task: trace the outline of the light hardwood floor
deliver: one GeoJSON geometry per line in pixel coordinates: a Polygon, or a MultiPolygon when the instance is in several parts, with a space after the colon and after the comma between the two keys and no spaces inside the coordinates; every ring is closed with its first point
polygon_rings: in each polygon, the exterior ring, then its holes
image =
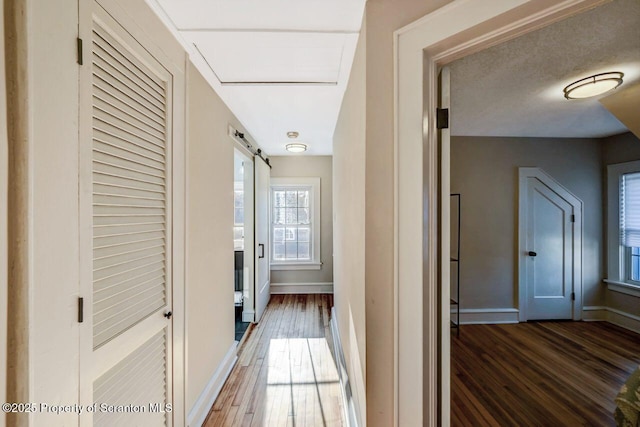
{"type": "Polygon", "coordinates": [[[462,326],[460,339],[452,338],[452,382],[452,426],[613,426],[614,399],[625,380],[640,363],[640,335],[605,322],[541,322],[509,325],[474,325],[462,326]]]}
{"type": "Polygon", "coordinates": [[[331,352],[332,343],[329,324],[332,295],[273,295],[262,320],[250,332],[239,351],[239,359],[205,421],[204,426],[343,426],[339,378],[331,352]]]}

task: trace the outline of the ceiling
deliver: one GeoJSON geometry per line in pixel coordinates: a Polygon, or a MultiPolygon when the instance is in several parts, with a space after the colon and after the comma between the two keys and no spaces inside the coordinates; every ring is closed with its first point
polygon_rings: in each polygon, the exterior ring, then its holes
{"type": "Polygon", "coordinates": [[[640,0],[616,0],[600,7],[451,63],[451,134],[458,136],[563,137],[602,137],[622,133],[628,129],[598,101],[612,93],[582,100],[565,100],[562,89],[575,80],[605,71],[624,71],[624,82],[615,92],[624,91],[640,81],[640,0]]]}
{"type": "Polygon", "coordinates": [[[365,0],[147,0],[151,6],[180,39],[190,53],[193,62],[259,145],[269,155],[287,155],[285,144],[296,141],[308,144],[307,155],[330,155],[332,151],[332,137],[348,80],[363,15],[365,0]],[[300,136],[295,139],[286,138],[287,131],[296,131],[300,136]]]}

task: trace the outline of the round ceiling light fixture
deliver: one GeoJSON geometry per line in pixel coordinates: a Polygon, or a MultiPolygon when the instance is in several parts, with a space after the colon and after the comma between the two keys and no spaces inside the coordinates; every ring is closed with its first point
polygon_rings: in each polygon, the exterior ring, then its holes
{"type": "Polygon", "coordinates": [[[299,135],[299,133],[295,131],[291,131],[287,132],[287,137],[290,138],[297,138],[299,135]]]}
{"type": "Polygon", "coordinates": [[[298,153],[305,152],[307,149],[307,145],[302,143],[291,143],[286,145],[286,150],[293,153],[298,153]]]}
{"type": "Polygon", "coordinates": [[[624,73],[615,71],[597,74],[578,80],[570,84],[563,89],[564,95],[566,99],[582,99],[596,96],[617,88],[623,83],[623,79],[624,73]]]}

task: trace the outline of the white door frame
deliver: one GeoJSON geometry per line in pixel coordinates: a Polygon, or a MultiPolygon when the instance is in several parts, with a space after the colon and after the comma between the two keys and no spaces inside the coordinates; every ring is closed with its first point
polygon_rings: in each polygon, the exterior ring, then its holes
{"type": "MultiPolygon", "coordinates": [[[[449,354],[445,351],[440,356],[438,309],[437,256],[437,196],[438,192],[437,139],[435,113],[437,102],[437,71],[439,66],[542,27],[606,2],[606,0],[494,0],[487,2],[472,0],[456,0],[442,8],[394,32],[394,317],[394,425],[438,425],[439,413],[441,426],[449,426],[450,396],[445,393],[440,399],[437,381],[440,357],[442,361],[440,373],[444,379],[450,375],[449,354]]],[[[442,173],[449,174],[449,165],[443,165],[442,173]]],[[[448,341],[449,333],[443,333],[442,340],[448,341]]]]}
{"type": "Polygon", "coordinates": [[[572,306],[572,320],[582,320],[582,259],[583,213],[583,202],[540,168],[534,167],[521,167],[519,171],[519,190],[518,243],[519,252],[518,257],[519,299],[519,321],[523,322],[528,320],[526,265],[529,248],[527,238],[527,223],[526,218],[529,207],[528,192],[528,178],[536,178],[570,204],[573,208],[575,217],[573,235],[573,275],[573,290],[575,297],[572,306]]]}

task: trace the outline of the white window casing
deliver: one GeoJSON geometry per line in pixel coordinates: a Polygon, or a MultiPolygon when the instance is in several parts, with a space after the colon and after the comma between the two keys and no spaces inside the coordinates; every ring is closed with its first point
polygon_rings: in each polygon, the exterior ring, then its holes
{"type": "Polygon", "coordinates": [[[629,162],[609,165],[607,169],[607,275],[606,281],[610,290],[635,296],[640,296],[640,283],[632,281],[629,274],[630,248],[625,245],[640,246],[640,232],[637,227],[640,223],[640,198],[636,198],[633,193],[638,194],[635,190],[640,188],[640,175],[631,175],[640,172],[640,161],[629,162]],[[626,186],[626,198],[623,189],[623,182],[626,186]]]}
{"type": "MultiPolygon", "coordinates": [[[[270,211],[272,216],[270,229],[272,246],[270,265],[271,270],[320,270],[322,263],[320,257],[320,177],[289,177],[285,178],[277,177],[271,177],[271,185],[270,198],[271,202],[270,211]],[[275,205],[274,196],[275,192],[284,190],[309,191],[309,211],[310,243],[310,258],[305,260],[291,259],[279,260],[275,258],[276,254],[275,247],[276,243],[275,232],[276,227],[282,227],[284,224],[276,224],[274,214],[275,205]]],[[[299,237],[296,236],[296,242],[299,237]]]]}

